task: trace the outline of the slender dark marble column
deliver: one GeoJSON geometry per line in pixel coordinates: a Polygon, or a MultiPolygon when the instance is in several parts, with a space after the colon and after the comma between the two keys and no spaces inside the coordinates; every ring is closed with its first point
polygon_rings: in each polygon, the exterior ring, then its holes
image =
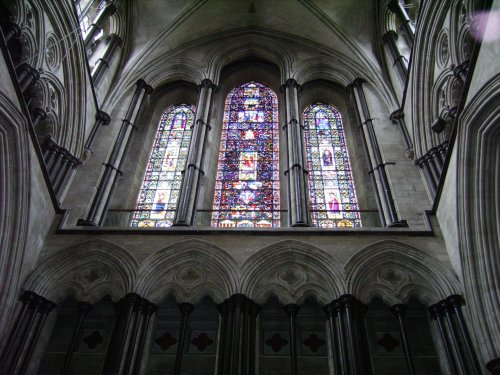
{"type": "Polygon", "coordinates": [[[299,305],[293,304],[289,304],[284,307],[289,319],[290,350],[291,370],[290,375],[298,375],[298,367],[297,360],[298,362],[297,353],[297,335],[296,318],[297,314],[300,309],[299,305]]]}
{"type": "Polygon", "coordinates": [[[405,145],[406,149],[405,150],[406,156],[412,160],[414,156],[414,146],[404,120],[404,111],[400,109],[395,111],[390,115],[390,119],[394,124],[398,125],[401,131],[405,145]]]}
{"type": "Polygon", "coordinates": [[[116,10],[116,6],[113,4],[109,4],[98,14],[93,22],[90,26],[84,39],[85,48],[89,48],[94,39],[95,35],[101,30],[104,24],[107,20],[110,17],[114,14],[116,10]]]}
{"type": "Polygon", "coordinates": [[[361,374],[360,371],[360,362],[359,349],[360,341],[359,343],[355,334],[354,321],[354,312],[356,300],[355,300],[354,296],[348,294],[341,297],[340,300],[345,312],[345,317],[346,329],[349,352],[349,359],[350,367],[352,370],[353,375],[361,374]]]}
{"type": "Polygon", "coordinates": [[[95,226],[100,225],[104,217],[115,185],[117,180],[117,176],[122,174],[121,170],[121,166],[126,155],[125,154],[132,135],[136,128],[134,123],[143,105],[148,94],[152,91],[152,87],[146,84],[145,80],[139,80],[136,84],[136,89],[133,95],[125,117],[122,121],[122,125],[114,145],[112,152],[104,166],[100,179],[98,187],[92,199],[92,202],[85,219],[79,219],[76,225],[87,226],[95,226]]]}
{"type": "Polygon", "coordinates": [[[468,72],[469,64],[470,61],[468,60],[465,61],[453,69],[453,73],[460,81],[464,83],[466,80],[468,72]]]}
{"type": "Polygon", "coordinates": [[[346,341],[347,334],[346,333],[345,322],[344,324],[345,316],[344,318],[345,313],[343,305],[339,299],[332,301],[332,304],[336,312],[337,320],[337,336],[339,339],[339,357],[341,372],[342,375],[349,375],[351,370],[349,362],[349,356],[348,345],[346,341]]]}
{"type": "Polygon", "coordinates": [[[493,375],[500,375],[500,358],[495,358],[487,363],[486,366],[487,370],[493,375]]]}
{"type": "Polygon", "coordinates": [[[400,27],[410,48],[414,45],[415,31],[415,27],[412,20],[409,17],[400,0],[391,0],[388,4],[388,8],[397,15],[400,19],[402,23],[400,27]]]}
{"type": "Polygon", "coordinates": [[[333,375],[343,375],[341,368],[341,363],[342,359],[339,352],[339,339],[337,333],[337,325],[336,321],[337,315],[337,310],[332,302],[324,307],[324,311],[326,315],[330,335],[330,339],[332,351],[331,356],[332,354],[333,371],[333,375]]]}
{"type": "Polygon", "coordinates": [[[173,226],[189,226],[193,225],[199,186],[204,173],[202,169],[207,137],[210,129],[209,121],[210,111],[213,93],[217,90],[217,86],[212,83],[209,79],[204,79],[198,88],[199,92],[196,109],[195,122],[192,129],[190,144],[186,163],[186,167],[183,173],[183,180],[181,185],[174,223],[173,226]]]}
{"type": "Polygon", "coordinates": [[[1,356],[0,357],[0,374],[4,375],[7,365],[11,362],[13,354],[15,354],[19,345],[19,338],[22,336],[23,328],[29,319],[30,311],[33,311],[39,296],[35,293],[30,291],[24,291],[19,300],[21,302],[21,306],[19,310],[14,324],[7,339],[1,356]]]}
{"type": "Polygon", "coordinates": [[[463,343],[468,358],[469,366],[472,370],[475,375],[479,375],[482,373],[478,358],[472,342],[468,328],[462,312],[461,306],[465,305],[465,301],[463,297],[459,295],[452,295],[447,298],[449,305],[454,311],[460,330],[461,335],[463,339],[463,343]]]}
{"type": "Polygon", "coordinates": [[[382,212],[384,213],[385,226],[392,227],[406,227],[408,226],[405,220],[399,220],[393,197],[384,163],[382,157],[373,125],[373,121],[371,117],[362,84],[364,82],[358,78],[350,85],[355,97],[357,105],[360,111],[360,116],[363,122],[362,132],[369,152],[368,158],[371,164],[373,173],[377,175],[375,188],[377,189],[380,199],[382,212]]]}
{"type": "Polygon", "coordinates": [[[286,123],[283,128],[286,134],[287,148],[287,170],[284,172],[288,179],[288,197],[289,207],[288,211],[289,221],[289,225],[293,227],[298,226],[309,226],[310,219],[307,195],[308,196],[307,174],[305,152],[304,130],[299,111],[298,95],[300,91],[301,87],[294,79],[289,79],[281,87],[282,92],[284,92],[286,108],[286,123]]]}
{"type": "Polygon", "coordinates": [[[94,86],[97,87],[101,81],[104,76],[104,74],[109,67],[117,49],[122,45],[122,39],[118,35],[114,34],[110,34],[106,39],[107,47],[102,57],[98,59],[98,60],[91,74],[94,86]]]}
{"type": "Polygon", "coordinates": [[[40,79],[40,74],[36,69],[25,63],[24,62],[17,70],[18,81],[22,92],[25,93],[34,83],[40,79]]]}
{"type": "Polygon", "coordinates": [[[408,73],[408,67],[407,62],[405,57],[401,54],[397,45],[398,34],[394,30],[390,30],[383,36],[383,40],[387,47],[391,56],[392,60],[393,67],[395,67],[399,77],[403,86],[406,84],[406,80],[408,73]]]}
{"type": "Polygon", "coordinates": [[[20,26],[15,23],[9,22],[5,30],[4,29],[4,34],[5,40],[7,44],[12,40],[21,36],[22,31],[20,26]]]}
{"type": "Polygon", "coordinates": [[[218,360],[217,375],[231,375],[235,374],[246,375],[255,375],[255,340],[256,318],[260,310],[260,306],[241,294],[236,294],[220,304],[218,308],[221,315],[218,360]]]}
{"type": "Polygon", "coordinates": [[[79,302],[78,307],[79,315],[77,323],[73,332],[73,335],[70,344],[66,353],[66,355],[61,371],[61,375],[69,375],[69,369],[74,352],[77,346],[81,336],[83,323],[87,315],[93,307],[93,305],[89,303],[85,302],[79,302]]]}
{"type": "Polygon", "coordinates": [[[93,127],[89,135],[85,144],[84,148],[87,152],[91,154],[92,152],[91,148],[94,141],[101,127],[101,126],[105,126],[110,124],[111,119],[109,115],[106,113],[102,111],[97,111],[95,118],[95,122],[93,127]]]}
{"type": "Polygon", "coordinates": [[[47,115],[46,111],[40,108],[36,108],[33,110],[32,117],[32,122],[33,128],[37,129],[36,128],[40,121],[42,121],[46,119],[47,115]]]}
{"type": "Polygon", "coordinates": [[[176,357],[174,369],[174,375],[181,375],[182,362],[185,349],[186,341],[186,336],[188,332],[188,320],[189,316],[194,309],[194,305],[187,303],[182,303],[178,306],[181,313],[181,324],[178,341],[176,357]]]}
{"type": "Polygon", "coordinates": [[[431,320],[436,321],[440,335],[442,341],[443,349],[445,353],[446,359],[451,375],[458,375],[456,364],[452,355],[452,351],[446,330],[444,325],[443,318],[443,312],[438,303],[429,307],[429,311],[431,316],[431,320]]]}
{"type": "Polygon", "coordinates": [[[406,306],[402,304],[397,304],[391,307],[391,312],[395,315],[398,320],[401,338],[408,369],[408,375],[415,375],[413,360],[411,352],[407,335],[406,325],[405,324],[404,317],[406,310],[406,306]]]}
{"type": "Polygon", "coordinates": [[[129,348],[130,339],[133,332],[134,314],[134,310],[137,310],[137,306],[142,303],[142,298],[138,295],[133,293],[129,293],[118,302],[115,306],[117,316],[107,353],[103,369],[103,375],[124,374],[129,348]]]}

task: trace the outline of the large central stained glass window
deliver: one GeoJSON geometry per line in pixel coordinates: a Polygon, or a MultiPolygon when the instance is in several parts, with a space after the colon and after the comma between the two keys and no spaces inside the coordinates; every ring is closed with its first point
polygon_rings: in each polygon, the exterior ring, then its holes
{"type": "Polygon", "coordinates": [[[344,132],[341,115],[333,106],[317,103],[306,108],[303,117],[305,128],[306,151],[309,174],[309,186],[312,222],[316,227],[361,227],[361,221],[358,204],[344,132]]]}
{"type": "Polygon", "coordinates": [[[225,104],[224,121],[221,136],[221,143],[215,189],[215,193],[212,220],[212,227],[278,227],[280,221],[278,136],[279,132],[276,94],[269,88],[263,84],[252,81],[234,88],[227,97],[225,104]]]}
{"type": "Polygon", "coordinates": [[[189,145],[195,110],[193,106],[184,104],[175,106],[164,112],[161,118],[139,196],[131,224],[134,227],[167,227],[172,225],[182,180],[182,171],[185,166],[189,145]]]}

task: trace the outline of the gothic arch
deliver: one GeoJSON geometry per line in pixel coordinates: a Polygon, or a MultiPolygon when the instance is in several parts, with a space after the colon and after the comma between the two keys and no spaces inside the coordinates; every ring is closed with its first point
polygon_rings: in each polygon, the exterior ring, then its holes
{"type": "Polygon", "coordinates": [[[241,275],[241,292],[258,303],[265,303],[270,295],[274,295],[284,304],[295,303],[300,304],[308,297],[312,296],[320,303],[326,304],[346,291],[343,273],[339,262],[333,256],[314,246],[303,242],[291,240],[284,240],[264,248],[260,250],[249,258],[242,267],[241,275]]]}
{"type": "Polygon", "coordinates": [[[365,303],[369,303],[373,296],[379,296],[391,305],[406,302],[413,295],[417,295],[421,301],[432,304],[449,295],[456,293],[460,290],[456,276],[436,259],[416,248],[398,241],[384,240],[368,246],[360,250],[349,259],[345,266],[348,291],[353,294],[365,303]]]}
{"type": "MultiPolygon", "coordinates": [[[[30,171],[29,164],[29,146],[30,138],[27,131],[28,125],[24,116],[5,93],[0,91],[0,149],[2,153],[0,160],[0,229],[0,290],[0,306],[13,306],[18,294],[21,270],[24,259],[26,239],[28,230],[30,171]]],[[[12,309],[3,307],[0,312],[0,336],[4,333],[6,322],[12,309]]]]}
{"type": "Polygon", "coordinates": [[[197,303],[205,296],[210,296],[214,302],[220,303],[237,291],[237,276],[236,271],[238,267],[232,258],[222,249],[208,242],[193,239],[171,245],[151,255],[140,265],[136,292],[145,298],[157,303],[171,293],[179,302],[197,303]]]}
{"type": "Polygon", "coordinates": [[[500,221],[500,195],[498,185],[500,162],[499,144],[500,140],[500,75],[497,74],[494,78],[485,84],[476,96],[472,98],[462,114],[459,125],[463,130],[458,139],[458,201],[464,203],[458,206],[458,228],[461,258],[466,297],[475,315],[474,319],[471,319],[483,356],[487,360],[497,357],[500,353],[500,322],[492,317],[497,315],[500,308],[500,296],[498,278],[500,271],[500,258],[498,250],[500,245],[500,235],[498,225],[500,221]]]}
{"type": "Polygon", "coordinates": [[[294,71],[292,77],[298,81],[305,82],[321,79],[332,81],[346,87],[356,79],[359,74],[352,70],[350,64],[338,64],[337,59],[333,59],[324,57],[315,57],[303,60],[294,65],[294,71]]]}
{"type": "Polygon", "coordinates": [[[77,300],[95,303],[106,295],[110,295],[115,302],[131,291],[135,283],[138,265],[134,258],[128,251],[116,244],[102,239],[93,239],[60,251],[46,260],[32,272],[25,283],[24,289],[32,291],[54,302],[61,301],[73,294],[77,300]]]}

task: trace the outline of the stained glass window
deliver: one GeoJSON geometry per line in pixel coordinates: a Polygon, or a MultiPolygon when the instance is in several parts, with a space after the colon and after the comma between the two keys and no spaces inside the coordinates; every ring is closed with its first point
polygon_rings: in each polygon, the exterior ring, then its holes
{"type": "Polygon", "coordinates": [[[151,154],[133,218],[130,226],[147,227],[167,227],[173,224],[174,217],[182,179],[181,171],[184,169],[190,141],[191,129],[194,117],[195,109],[191,105],[182,104],[171,108],[162,114],[151,154]]]}
{"type": "Polygon", "coordinates": [[[309,174],[309,186],[312,220],[313,224],[319,227],[361,227],[361,220],[348,152],[346,144],[341,115],[333,106],[318,103],[308,107],[303,114],[305,129],[306,151],[309,174]]]}
{"type": "Polygon", "coordinates": [[[278,123],[277,98],[274,92],[263,84],[252,81],[237,87],[230,92],[226,99],[223,125],[215,189],[215,194],[212,219],[212,227],[278,227],[280,218],[279,186],[278,123]]]}

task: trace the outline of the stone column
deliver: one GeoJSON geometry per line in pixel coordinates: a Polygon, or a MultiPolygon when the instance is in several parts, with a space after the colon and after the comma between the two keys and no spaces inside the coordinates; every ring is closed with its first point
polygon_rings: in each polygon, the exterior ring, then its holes
{"type": "Polygon", "coordinates": [[[109,124],[111,120],[109,115],[105,112],[98,110],[95,116],[95,120],[96,120],[92,129],[88,137],[84,147],[85,152],[89,155],[92,153],[91,147],[99,131],[101,126],[105,126],[109,124]]]}
{"type": "Polygon", "coordinates": [[[68,349],[66,355],[61,371],[61,375],[69,375],[69,369],[71,362],[72,357],[76,348],[81,337],[83,323],[85,318],[90,311],[93,307],[93,305],[89,303],[85,302],[79,302],[78,307],[79,315],[77,323],[73,332],[73,335],[68,349]]]}
{"type": "Polygon", "coordinates": [[[304,130],[299,111],[299,105],[298,96],[301,86],[293,79],[288,79],[281,89],[285,96],[286,114],[286,123],[283,127],[286,135],[287,151],[287,170],[284,172],[288,179],[288,209],[289,225],[293,227],[302,226],[309,226],[310,220],[308,201],[308,192],[305,150],[304,130]]]}
{"type": "Polygon", "coordinates": [[[184,354],[186,342],[186,338],[188,331],[188,320],[189,316],[194,309],[194,305],[187,303],[182,303],[178,306],[181,313],[181,325],[179,333],[177,349],[175,364],[173,375],[180,375],[181,373],[183,356],[184,354]]]}
{"type": "Polygon", "coordinates": [[[284,309],[289,319],[290,350],[291,369],[290,374],[293,375],[297,375],[298,371],[297,344],[297,335],[296,318],[297,314],[300,309],[299,305],[293,304],[287,304],[284,309]]]}
{"type": "Polygon", "coordinates": [[[400,27],[410,48],[412,48],[414,42],[415,32],[415,27],[413,21],[409,17],[400,0],[391,0],[388,4],[388,8],[398,16],[402,23],[400,27]]]}
{"type": "Polygon", "coordinates": [[[399,109],[395,111],[390,115],[390,120],[400,128],[402,134],[406,149],[405,150],[406,155],[409,159],[413,159],[414,155],[414,148],[412,140],[405,123],[404,114],[403,110],[399,109]]]}
{"type": "Polygon", "coordinates": [[[400,331],[400,335],[407,364],[408,370],[408,375],[415,375],[414,366],[410,348],[407,333],[404,317],[406,310],[406,306],[402,304],[398,304],[391,307],[391,312],[394,314],[398,321],[400,331]]]}
{"type": "Polygon", "coordinates": [[[358,77],[350,86],[355,98],[363,126],[361,126],[362,133],[368,152],[368,158],[372,172],[376,176],[375,181],[376,194],[380,198],[377,202],[379,205],[379,210],[383,215],[385,227],[407,227],[406,220],[399,220],[391,190],[387,174],[373,126],[373,122],[369,110],[362,85],[363,81],[358,77]]]}
{"type": "Polygon", "coordinates": [[[122,45],[122,39],[118,35],[114,34],[110,34],[106,39],[107,47],[102,57],[98,59],[94,68],[91,74],[94,86],[97,87],[101,81],[113,58],[117,49],[122,45]]]}
{"type": "Polygon", "coordinates": [[[390,30],[383,36],[383,40],[387,47],[393,61],[393,65],[396,69],[404,88],[408,73],[408,64],[406,59],[400,52],[397,45],[398,34],[394,30],[390,30]]]}
{"type": "Polygon", "coordinates": [[[217,88],[209,79],[204,79],[198,88],[199,92],[196,109],[195,122],[192,128],[190,144],[186,162],[186,166],[183,172],[183,178],[179,194],[179,198],[174,222],[173,226],[189,226],[193,225],[200,182],[204,174],[202,169],[205,148],[208,132],[211,128],[209,122],[210,111],[213,94],[217,88]]]}
{"type": "Polygon", "coordinates": [[[231,375],[235,374],[246,375],[255,375],[255,340],[256,318],[261,307],[242,294],[236,294],[231,297],[218,306],[221,314],[221,319],[219,341],[218,361],[217,375],[231,375]]]}
{"type": "Polygon", "coordinates": [[[102,28],[105,22],[114,14],[116,10],[116,6],[113,4],[109,4],[98,14],[93,22],[90,26],[84,39],[84,44],[85,48],[89,48],[95,36],[102,28]]]}
{"type": "Polygon", "coordinates": [[[88,226],[96,226],[101,224],[115,185],[117,177],[122,174],[121,167],[132,133],[136,127],[134,124],[138,114],[143,105],[148,94],[152,91],[152,87],[146,84],[145,80],[139,80],[136,84],[136,89],[133,95],[125,117],[122,121],[122,125],[114,145],[112,152],[104,166],[99,183],[98,187],[95,193],[90,207],[85,219],[79,219],[77,225],[88,226]]]}
{"type": "Polygon", "coordinates": [[[324,311],[326,315],[328,328],[330,334],[332,365],[333,375],[345,375],[344,369],[343,358],[339,346],[339,340],[337,322],[337,308],[331,303],[324,307],[324,311]]]}

